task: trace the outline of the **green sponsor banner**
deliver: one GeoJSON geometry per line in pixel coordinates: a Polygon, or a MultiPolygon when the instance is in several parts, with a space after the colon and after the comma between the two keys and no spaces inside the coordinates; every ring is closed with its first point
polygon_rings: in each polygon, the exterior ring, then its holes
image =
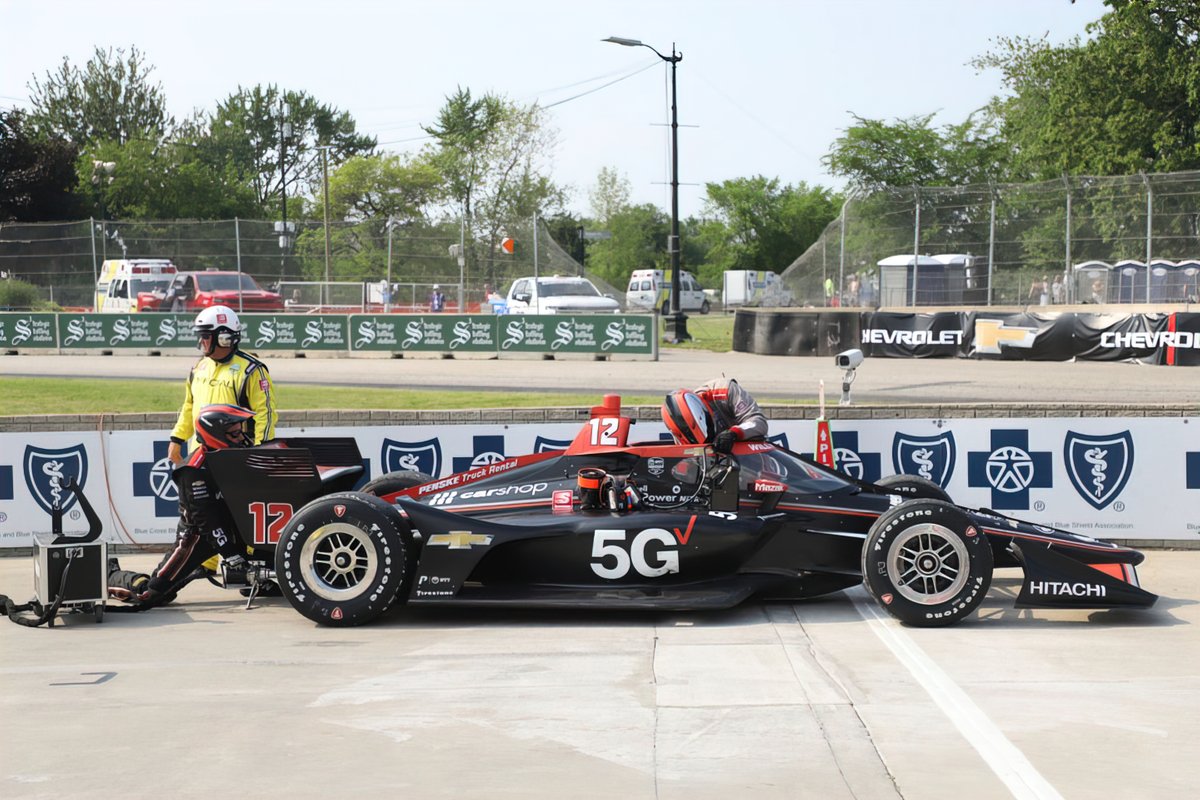
{"type": "Polygon", "coordinates": [[[348,317],[343,315],[245,314],[240,316],[243,326],[241,348],[248,350],[292,350],[305,351],[328,350],[348,350],[348,317]]]}
{"type": "Polygon", "coordinates": [[[511,315],[498,318],[499,352],[648,355],[654,355],[654,317],[647,315],[511,315]]]}
{"type": "Polygon", "coordinates": [[[412,315],[389,314],[385,315],[354,315],[350,317],[351,350],[358,351],[468,352],[496,352],[496,317],[487,315],[462,315],[440,314],[412,315]]]}
{"type": "Polygon", "coordinates": [[[196,346],[191,329],[193,315],[179,314],[137,313],[123,314],[59,314],[57,322],[60,346],[65,349],[149,349],[196,346]]]}
{"type": "Polygon", "coordinates": [[[57,331],[54,313],[0,313],[0,346],[7,348],[57,348],[57,331]]]}

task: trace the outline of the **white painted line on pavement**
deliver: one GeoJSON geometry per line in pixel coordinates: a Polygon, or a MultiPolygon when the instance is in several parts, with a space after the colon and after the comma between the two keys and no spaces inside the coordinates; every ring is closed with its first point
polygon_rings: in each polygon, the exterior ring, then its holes
{"type": "Polygon", "coordinates": [[[1023,754],[967,695],[903,630],[899,623],[877,610],[869,599],[853,597],[854,605],[876,634],[909,671],[1015,797],[1021,800],[1062,800],[1062,796],[1036,769],[1023,754]]]}

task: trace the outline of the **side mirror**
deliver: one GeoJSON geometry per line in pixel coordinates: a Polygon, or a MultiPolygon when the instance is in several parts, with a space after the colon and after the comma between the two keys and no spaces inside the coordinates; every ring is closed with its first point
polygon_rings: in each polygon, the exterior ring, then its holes
{"type": "Polygon", "coordinates": [[[531,293],[522,292],[514,295],[514,300],[519,302],[528,303],[531,298],[531,293]]]}
{"type": "Polygon", "coordinates": [[[722,464],[718,467],[713,479],[712,491],[710,497],[710,510],[737,513],[739,505],[739,492],[740,466],[733,458],[727,457],[722,464]]]}

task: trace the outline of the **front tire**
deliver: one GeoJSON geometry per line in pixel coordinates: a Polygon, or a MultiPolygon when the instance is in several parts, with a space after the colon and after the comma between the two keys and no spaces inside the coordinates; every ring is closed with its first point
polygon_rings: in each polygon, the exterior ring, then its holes
{"type": "Polygon", "coordinates": [[[280,536],[275,555],[276,579],[287,601],[304,616],[323,626],[352,626],[367,623],[381,616],[399,595],[407,580],[406,538],[407,524],[394,506],[372,495],[346,491],[312,501],[293,516],[280,536]]]}
{"type": "Polygon", "coordinates": [[[709,302],[706,300],[704,300],[700,308],[700,314],[705,315],[709,314],[711,309],[709,302]]]}
{"type": "Polygon", "coordinates": [[[896,474],[883,477],[876,482],[877,486],[887,489],[888,493],[900,495],[905,499],[934,499],[952,503],[950,495],[939,485],[933,481],[916,475],[896,474]]]}
{"type": "Polygon", "coordinates": [[[861,562],[864,584],[870,594],[892,615],[908,626],[933,627],[954,624],[971,614],[983,600],[989,588],[993,569],[993,553],[986,535],[975,526],[965,512],[952,504],[938,500],[920,499],[905,502],[885,513],[872,525],[862,553],[861,562]]]}

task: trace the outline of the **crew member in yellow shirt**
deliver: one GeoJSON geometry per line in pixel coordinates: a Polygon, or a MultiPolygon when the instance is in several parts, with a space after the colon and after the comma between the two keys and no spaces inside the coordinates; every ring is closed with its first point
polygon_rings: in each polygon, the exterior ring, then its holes
{"type": "Polygon", "coordinates": [[[218,404],[236,405],[254,411],[254,419],[249,422],[251,444],[259,444],[274,438],[278,419],[273,386],[266,364],[256,357],[239,349],[242,327],[237,315],[230,307],[217,305],[205,309],[198,314],[193,327],[198,339],[198,348],[203,355],[190,371],[185,387],[185,398],[170,439],[168,457],[176,466],[183,462],[185,448],[196,435],[195,420],[203,407],[218,404]]]}

